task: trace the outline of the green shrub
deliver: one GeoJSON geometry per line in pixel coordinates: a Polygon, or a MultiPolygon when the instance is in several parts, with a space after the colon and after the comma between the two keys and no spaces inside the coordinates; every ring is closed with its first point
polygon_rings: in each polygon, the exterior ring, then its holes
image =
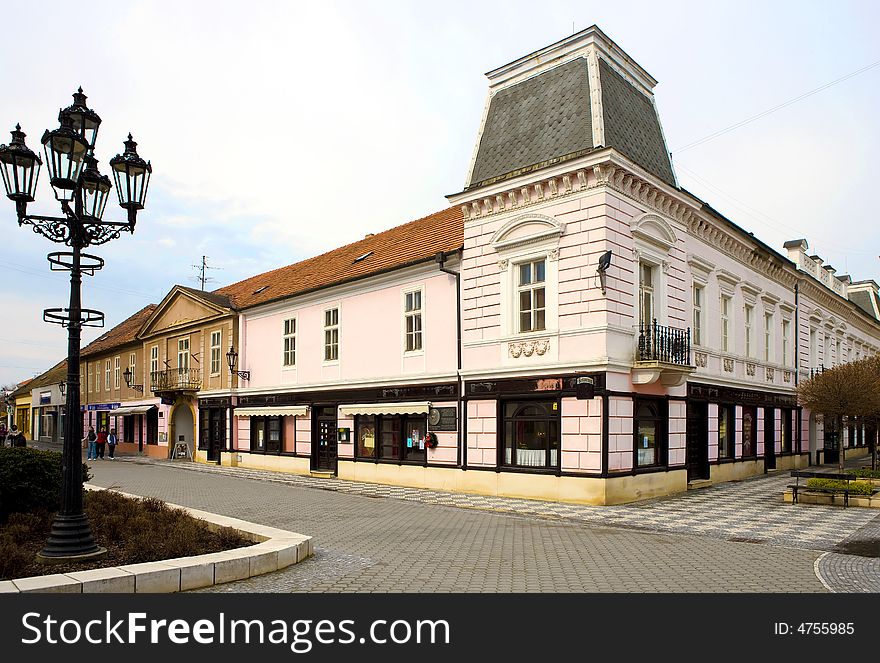
{"type": "Polygon", "coordinates": [[[862,481],[847,482],[843,480],[815,478],[807,480],[807,488],[815,487],[818,488],[831,488],[840,489],[849,488],[850,494],[869,495],[873,495],[873,486],[870,482],[862,481]]]}
{"type": "Polygon", "coordinates": [[[869,468],[860,468],[853,471],[852,473],[858,477],[863,478],[880,479],[880,470],[872,470],[869,468]]]}
{"type": "MultiPolygon", "coordinates": [[[[61,452],[45,451],[24,447],[0,448],[0,523],[5,522],[10,514],[44,509],[55,512],[60,506],[60,499],[62,480],[62,456],[61,452]]],[[[91,478],[87,465],[83,464],[83,481],[91,478]]]]}

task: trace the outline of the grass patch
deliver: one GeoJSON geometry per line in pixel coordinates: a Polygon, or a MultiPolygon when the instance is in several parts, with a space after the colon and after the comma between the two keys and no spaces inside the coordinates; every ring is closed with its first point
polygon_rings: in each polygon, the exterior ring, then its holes
{"type": "Polygon", "coordinates": [[[10,514],[6,524],[0,527],[0,579],[7,579],[58,573],[63,573],[204,554],[247,546],[253,543],[231,528],[216,528],[201,520],[191,517],[183,510],[170,507],[159,499],[132,499],[111,491],[86,491],[84,498],[84,509],[90,521],[97,544],[108,549],[108,556],[97,562],[46,564],[37,563],[35,557],[45,544],[54,515],[46,510],[10,514]]]}
{"type": "Polygon", "coordinates": [[[864,481],[859,481],[847,482],[843,480],[815,478],[807,479],[807,488],[820,488],[849,489],[850,494],[865,495],[869,496],[873,494],[873,486],[870,482],[864,481]]]}

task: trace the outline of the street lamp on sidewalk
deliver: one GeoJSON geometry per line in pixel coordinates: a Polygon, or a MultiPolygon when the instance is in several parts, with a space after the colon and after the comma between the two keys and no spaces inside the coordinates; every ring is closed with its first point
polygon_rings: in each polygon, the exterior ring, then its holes
{"type": "Polygon", "coordinates": [[[82,252],[89,245],[100,245],[119,237],[122,232],[134,232],[137,212],[144,207],[152,166],[137,154],[136,145],[129,133],[124,152],[110,160],[120,206],[128,212],[124,222],[102,220],[111,186],[110,179],[99,172],[94,150],[101,118],[85,104],[87,98],[81,87],[73,96],[75,103],[59,112],[59,128],[44,133],[42,140],[51,185],[63,213],[60,217],[28,215],[27,204],[34,201],[42,159],[26,146],[20,125],[16,125],[10,145],[0,145],[0,170],[8,199],[15,202],[19,226],[30,225],[34,232],[73,250],[48,254],[51,270],[70,271],[69,307],[45,309],[43,320],[68,328],[68,358],[66,386],[66,413],[63,440],[63,477],[60,509],[54,520],[50,536],[39,557],[47,561],[90,558],[107,554],[95,542],[83,509],[82,490],[82,469],[79,422],[80,402],[80,344],[82,326],[104,327],[103,312],[81,307],[82,274],[92,275],[104,265],[101,258],[82,252]]]}

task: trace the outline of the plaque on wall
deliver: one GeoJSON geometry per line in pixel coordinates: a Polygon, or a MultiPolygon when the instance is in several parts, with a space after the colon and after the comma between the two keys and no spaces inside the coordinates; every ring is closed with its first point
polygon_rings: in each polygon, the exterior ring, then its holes
{"type": "Polygon", "coordinates": [[[453,407],[442,407],[440,408],[431,408],[428,415],[428,426],[431,431],[457,431],[457,408],[453,407]]]}
{"type": "Polygon", "coordinates": [[[338,428],[337,433],[337,442],[350,442],[350,428],[338,428]]]}

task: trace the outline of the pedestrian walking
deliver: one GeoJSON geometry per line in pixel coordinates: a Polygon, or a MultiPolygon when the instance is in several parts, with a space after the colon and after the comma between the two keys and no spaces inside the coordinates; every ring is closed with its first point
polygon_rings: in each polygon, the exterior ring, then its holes
{"type": "Polygon", "coordinates": [[[0,447],[5,446],[8,433],[5,423],[0,423],[0,447]]]}
{"type": "Polygon", "coordinates": [[[118,440],[115,428],[111,428],[110,432],[107,439],[107,442],[109,450],[109,459],[114,459],[114,454],[117,443],[118,445],[118,440]]]}
{"type": "Polygon", "coordinates": [[[107,441],[108,435],[106,429],[101,428],[97,434],[96,441],[97,459],[104,459],[105,448],[107,441]]]}
{"type": "Polygon", "coordinates": [[[87,447],[87,460],[92,460],[97,459],[97,448],[96,443],[97,437],[93,427],[89,426],[88,432],[86,436],[83,440],[87,447]]]}

